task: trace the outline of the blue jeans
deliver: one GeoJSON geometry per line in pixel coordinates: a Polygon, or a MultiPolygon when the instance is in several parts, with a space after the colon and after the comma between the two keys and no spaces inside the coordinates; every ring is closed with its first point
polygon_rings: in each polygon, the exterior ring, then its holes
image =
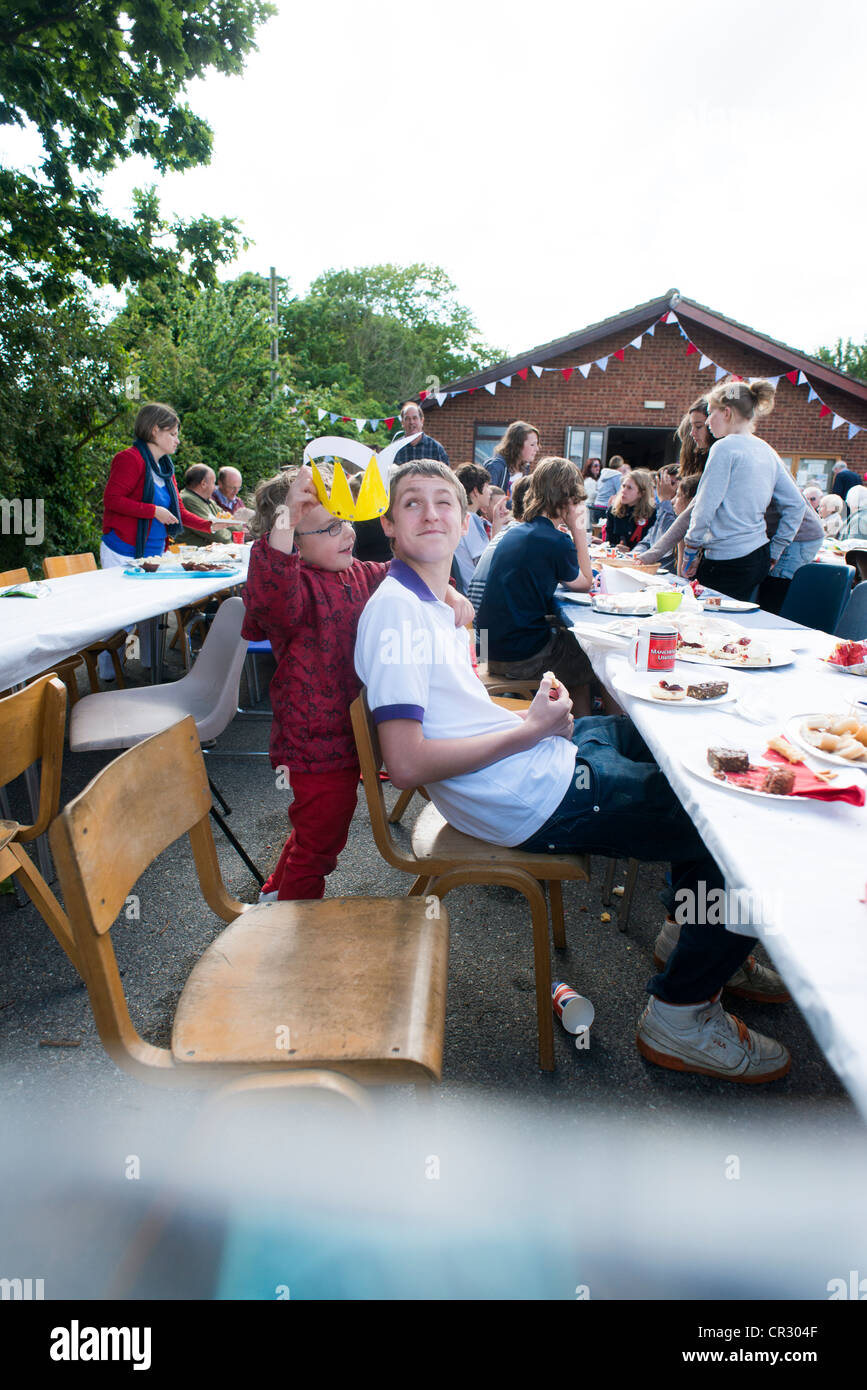
{"type": "MultiPolygon", "coordinates": [[[[641,861],[670,861],[674,894],[689,892],[697,909],[714,890],[724,890],[724,878],[634,725],[627,717],[594,716],[575,721],[573,740],[578,750],[573,782],[554,814],[521,848],[534,852],[590,853],[606,857],[633,857],[641,861]]],[[[755,944],[755,939],[727,932],[723,926],[697,922],[681,926],[680,939],[664,970],[650,979],[647,990],[666,1002],[677,1004],[698,1003],[713,996],[739,967],[755,944]]]]}
{"type": "Polygon", "coordinates": [[[822,545],[821,539],[812,541],[800,542],[792,541],[783,551],[777,561],[772,572],[772,577],[778,579],[791,579],[798,569],[814,560],[822,545]]]}

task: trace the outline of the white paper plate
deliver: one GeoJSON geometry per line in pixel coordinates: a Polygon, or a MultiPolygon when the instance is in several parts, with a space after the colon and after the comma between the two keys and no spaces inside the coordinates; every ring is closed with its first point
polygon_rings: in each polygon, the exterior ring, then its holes
{"type": "Polygon", "coordinates": [[[863,679],[867,678],[867,674],[861,672],[849,667],[844,667],[829,661],[825,658],[820,658],[823,668],[829,671],[844,675],[852,676],[863,679]]]}
{"type": "Polygon", "coordinates": [[[766,662],[746,663],[733,659],[714,658],[708,654],[691,654],[679,648],[676,659],[691,663],[703,664],[713,667],[723,667],[727,669],[748,670],[767,670],[788,665],[795,661],[795,654],[791,651],[783,649],[777,649],[769,653],[771,659],[766,662]]]}
{"type": "Polygon", "coordinates": [[[756,611],[761,607],[758,603],[733,599],[723,595],[719,604],[709,605],[703,597],[697,600],[711,616],[717,612],[751,612],[756,611]]]}
{"type": "Polygon", "coordinates": [[[711,708],[736,699],[738,694],[737,687],[730,682],[728,691],[725,695],[706,700],[700,700],[686,696],[682,700],[674,701],[659,700],[650,693],[652,686],[658,684],[659,679],[665,679],[672,683],[684,684],[674,673],[658,673],[630,670],[617,672],[611,681],[617,690],[666,709],[703,708],[711,708]]]}
{"type": "Polygon", "coordinates": [[[579,592],[560,589],[556,595],[557,600],[579,604],[583,606],[591,606],[592,595],[587,592],[579,592]]]}
{"type": "Polygon", "coordinates": [[[571,623],[571,630],[579,642],[585,641],[603,647],[608,647],[622,652],[626,652],[626,643],[629,638],[625,635],[618,635],[606,630],[604,626],[581,621],[571,623]]]}
{"type": "MultiPolygon", "coordinates": [[[[813,746],[801,733],[801,727],[806,720],[833,713],[829,711],[812,711],[794,716],[786,724],[785,733],[798,747],[808,753],[811,757],[847,770],[867,773],[867,749],[865,749],[865,758],[857,761],[844,758],[830,751],[821,750],[813,746]]],[[[863,722],[867,722],[866,714],[863,722]]],[[[846,717],[842,713],[839,717],[846,717]]]]}
{"type": "MultiPolygon", "coordinates": [[[[784,802],[791,806],[796,804],[818,806],[825,804],[810,797],[765,792],[725,780],[718,780],[706,760],[706,752],[685,754],[681,759],[682,765],[692,774],[716,787],[741,795],[776,802],[784,802]]],[[[852,786],[860,788],[864,786],[859,776],[856,774],[848,778],[837,778],[830,785],[837,790],[852,786]]],[[[746,747],[751,763],[766,763],[766,744],[760,748],[746,747]]],[[[808,759],[804,762],[813,772],[817,769],[810,767],[808,759]]]]}

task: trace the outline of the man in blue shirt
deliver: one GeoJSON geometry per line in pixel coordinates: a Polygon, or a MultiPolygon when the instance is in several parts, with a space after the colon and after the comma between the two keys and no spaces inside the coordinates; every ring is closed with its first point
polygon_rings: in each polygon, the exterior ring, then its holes
{"type": "Polygon", "coordinates": [[[411,461],[423,458],[437,459],[450,467],[449,457],[440,443],[425,434],[423,413],[420,406],[412,401],[405,403],[400,412],[400,419],[405,434],[408,438],[421,432],[421,437],[399,450],[395,456],[393,463],[394,469],[411,461]]]}

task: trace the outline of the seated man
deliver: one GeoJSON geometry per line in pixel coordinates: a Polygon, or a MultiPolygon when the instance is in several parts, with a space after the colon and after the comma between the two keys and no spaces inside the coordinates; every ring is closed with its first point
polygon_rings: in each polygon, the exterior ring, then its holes
{"type": "MultiPolygon", "coordinates": [[[[626,717],[573,720],[566,691],[546,678],[524,718],[493,704],[472,669],[465,635],[455,630],[453,615],[444,603],[453,553],[467,526],[465,493],[450,470],[429,459],[402,466],[392,479],[389,506],[382,521],[396,554],[388,575],[362,612],[355,649],[356,670],[365,685],[390,778],[398,789],[424,785],[435,805],[455,828],[489,842],[540,852],[583,852],[660,861],[676,849],[671,880],[679,902],[698,903],[701,893],[723,888],[722,875],[636,730],[626,717]]],[[[679,930],[673,923],[662,931],[655,949],[668,964],[647,985],[651,996],[640,1021],[637,1044],[644,1057],[665,1067],[751,1083],[774,1080],[788,1072],[791,1060],[784,1046],[751,1030],[722,1010],[719,997],[726,982],[752,997],[768,999],[785,992],[779,977],[746,959],[753,942],[710,922],[698,925],[695,909],[679,930]]]]}
{"type": "Polygon", "coordinates": [[[244,504],[240,496],[240,490],[242,486],[242,474],[233,467],[224,466],[219,470],[212,500],[221,510],[230,514],[236,524],[236,529],[240,529],[246,521],[251,520],[255,512],[244,504]]]}
{"type": "MultiPolygon", "coordinates": [[[[213,500],[213,495],[216,485],[216,477],[213,470],[205,465],[197,464],[187,469],[184,479],[184,486],[180,495],[185,507],[194,514],[208,520],[220,519],[220,509],[213,500]]],[[[232,538],[231,529],[220,528],[211,530],[210,535],[185,528],[178,537],[179,544],[204,546],[213,541],[224,543],[230,543],[232,538]]]]}

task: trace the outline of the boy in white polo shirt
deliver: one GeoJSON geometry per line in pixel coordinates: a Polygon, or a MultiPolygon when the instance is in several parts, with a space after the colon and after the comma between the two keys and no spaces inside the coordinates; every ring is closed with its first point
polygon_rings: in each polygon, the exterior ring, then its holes
{"type": "MultiPolygon", "coordinates": [[[[454,550],[467,525],[466,496],[451,470],[432,460],[416,460],[396,471],[383,527],[396,553],[390,572],[361,614],[356,645],[356,669],[365,686],[390,778],[398,789],[424,785],[437,808],[456,828],[490,842],[538,851],[585,852],[663,861],[676,849],[671,875],[674,888],[706,902],[712,889],[724,887],[724,879],[635,729],[626,717],[572,720],[570,699],[546,677],[525,718],[494,705],[471,668],[468,644],[444,602],[454,550]]],[[[754,1083],[773,1080],[789,1071],[788,1051],[724,1012],[718,999],[725,982],[754,998],[768,995],[780,978],[745,960],[754,942],[714,924],[686,924],[664,970],[649,982],[650,999],[639,1024],[637,1044],[644,1057],[669,1068],[754,1083]]]]}

